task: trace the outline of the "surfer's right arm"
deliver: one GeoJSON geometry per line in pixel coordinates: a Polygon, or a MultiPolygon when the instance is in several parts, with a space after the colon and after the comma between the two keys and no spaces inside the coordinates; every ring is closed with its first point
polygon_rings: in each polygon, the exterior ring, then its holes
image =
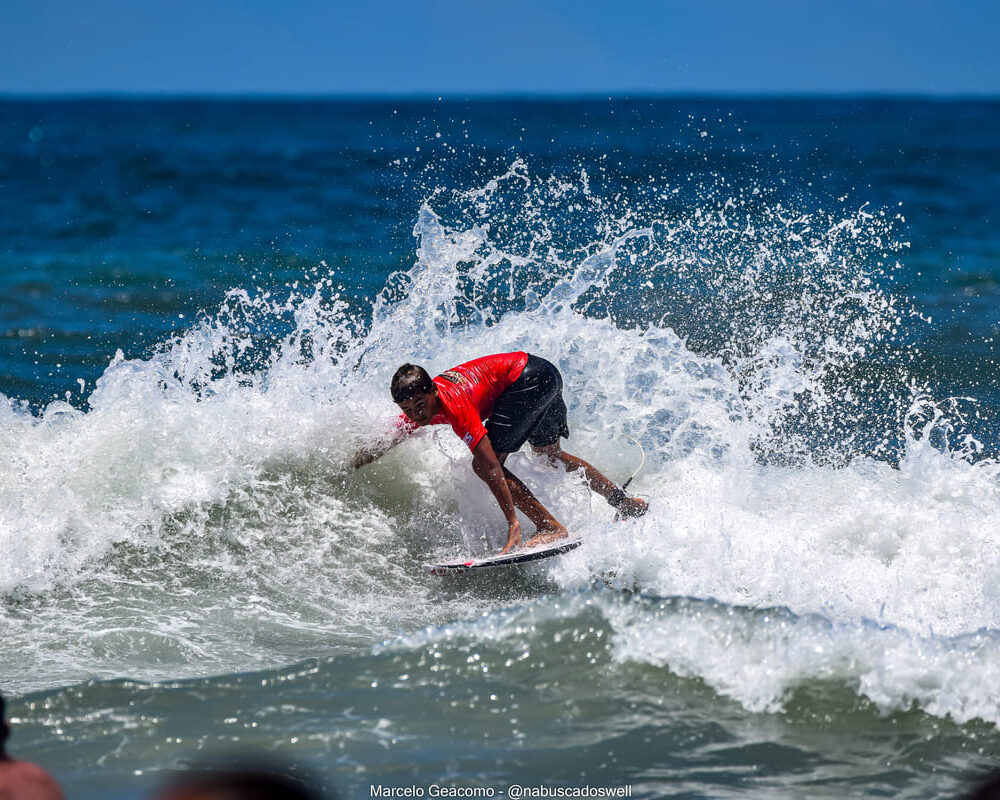
{"type": "Polygon", "coordinates": [[[363,447],[358,450],[350,462],[352,468],[357,469],[375,461],[393,447],[396,442],[392,441],[390,442],[380,442],[376,444],[363,447]]]}
{"type": "Polygon", "coordinates": [[[388,436],[359,448],[351,460],[350,465],[353,469],[357,469],[375,461],[404,440],[419,427],[402,415],[388,436]]]}

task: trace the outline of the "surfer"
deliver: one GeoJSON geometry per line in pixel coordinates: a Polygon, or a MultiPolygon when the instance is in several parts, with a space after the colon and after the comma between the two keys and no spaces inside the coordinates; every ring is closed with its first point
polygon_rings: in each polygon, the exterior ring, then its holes
{"type": "Polygon", "coordinates": [[[562,397],[562,379],[557,367],[544,359],[521,351],[481,357],[455,367],[432,379],[422,367],[406,363],[395,372],[391,384],[391,397],[403,412],[393,438],[358,451],[352,463],[355,468],[371,463],[420,427],[448,423],[473,453],[472,469],[489,487],[508,522],[508,537],[500,553],[506,553],[521,545],[521,529],[515,509],[519,509],[537,526],[536,534],[526,543],[530,547],[551,542],[569,535],[566,530],[511,471],[504,466],[507,456],[528,442],[535,452],[546,456],[553,466],[562,464],[567,471],[582,470],[591,489],[606,499],[623,517],[636,517],[647,513],[646,501],[628,495],[589,463],[560,449],[560,438],[569,438],[566,406],[562,397]]]}

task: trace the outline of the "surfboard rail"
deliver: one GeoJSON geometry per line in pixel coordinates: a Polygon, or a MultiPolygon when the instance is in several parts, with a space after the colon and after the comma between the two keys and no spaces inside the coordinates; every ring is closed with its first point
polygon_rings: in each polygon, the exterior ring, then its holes
{"type": "Polygon", "coordinates": [[[524,564],[556,556],[574,549],[583,543],[582,537],[574,537],[567,539],[561,539],[551,543],[528,549],[522,548],[506,554],[487,556],[481,558],[463,559],[438,563],[426,563],[422,565],[423,570],[435,575],[456,574],[472,570],[482,570],[524,564]]]}

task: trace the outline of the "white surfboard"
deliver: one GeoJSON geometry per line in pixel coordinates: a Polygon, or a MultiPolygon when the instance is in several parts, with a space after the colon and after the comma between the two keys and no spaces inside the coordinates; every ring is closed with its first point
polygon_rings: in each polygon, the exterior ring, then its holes
{"type": "Polygon", "coordinates": [[[467,558],[448,562],[423,564],[423,569],[435,575],[452,574],[473,570],[478,570],[502,567],[527,563],[556,556],[574,549],[583,543],[583,539],[579,537],[565,539],[560,539],[550,543],[531,548],[523,548],[504,554],[471,559],[467,558]]]}

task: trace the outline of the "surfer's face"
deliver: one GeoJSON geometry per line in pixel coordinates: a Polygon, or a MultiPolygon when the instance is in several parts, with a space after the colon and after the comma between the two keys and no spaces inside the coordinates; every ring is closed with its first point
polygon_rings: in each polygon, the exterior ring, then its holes
{"type": "Polygon", "coordinates": [[[397,404],[407,417],[419,425],[427,425],[440,410],[440,403],[436,391],[422,394],[416,394],[397,404]]]}

